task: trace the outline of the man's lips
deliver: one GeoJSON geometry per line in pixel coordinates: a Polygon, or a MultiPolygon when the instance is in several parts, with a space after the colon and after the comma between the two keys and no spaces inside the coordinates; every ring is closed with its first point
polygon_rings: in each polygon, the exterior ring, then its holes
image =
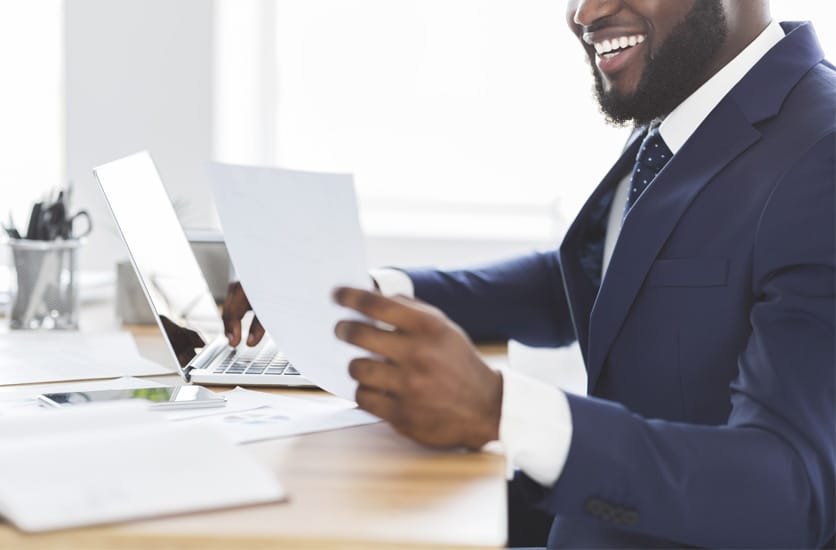
{"type": "Polygon", "coordinates": [[[644,33],[615,33],[610,31],[604,32],[584,33],[582,38],[585,43],[594,47],[596,54],[596,64],[601,72],[608,75],[616,73],[622,70],[639,55],[646,37],[644,33]]]}
{"type": "Polygon", "coordinates": [[[607,75],[613,75],[623,70],[632,62],[641,57],[641,51],[645,48],[638,43],[636,46],[628,47],[624,49],[620,49],[616,51],[596,55],[596,65],[601,72],[607,75]]]}

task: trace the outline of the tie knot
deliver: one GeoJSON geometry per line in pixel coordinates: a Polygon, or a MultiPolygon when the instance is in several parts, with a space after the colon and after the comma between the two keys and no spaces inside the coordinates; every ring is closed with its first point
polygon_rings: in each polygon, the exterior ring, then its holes
{"type": "Polygon", "coordinates": [[[651,131],[643,142],[636,160],[654,171],[654,175],[660,171],[670,158],[671,154],[662,137],[658,127],[651,131]]]}

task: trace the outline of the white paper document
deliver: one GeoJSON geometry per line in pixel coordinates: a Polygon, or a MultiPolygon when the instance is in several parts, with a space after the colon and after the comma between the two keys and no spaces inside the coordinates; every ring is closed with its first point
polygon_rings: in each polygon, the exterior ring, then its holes
{"type": "Polygon", "coordinates": [[[211,427],[224,434],[231,442],[240,444],[316,432],[325,431],[380,422],[379,418],[357,408],[353,402],[337,398],[324,402],[248,390],[240,387],[220,394],[227,398],[227,405],[221,409],[188,410],[164,412],[167,419],[185,424],[211,427]]]}
{"type": "MultiPolygon", "coordinates": [[[[233,390],[219,393],[228,399],[223,407],[189,408],[178,410],[149,410],[152,419],[164,419],[170,422],[180,422],[186,425],[200,425],[212,427],[233,443],[240,444],[350,427],[378,422],[380,419],[357,408],[354,402],[332,396],[314,400],[267,393],[238,387],[233,390]]],[[[110,380],[34,385],[0,392],[0,422],[4,416],[44,408],[37,398],[42,393],[161,387],[166,385],[144,379],[126,377],[110,380]]],[[[0,438],[4,435],[0,424],[0,438]]]]}
{"type": "Polygon", "coordinates": [[[293,364],[303,375],[324,389],[341,397],[353,400],[356,386],[346,370],[349,360],[358,355],[358,350],[336,339],[333,332],[336,322],[349,316],[348,311],[332,303],[331,292],[339,285],[371,288],[365,260],[364,241],[359,222],[352,176],[303,172],[280,169],[212,164],[209,170],[215,201],[230,256],[251,304],[261,322],[293,364]]]}
{"type": "Polygon", "coordinates": [[[102,379],[123,376],[142,376],[172,374],[171,370],[140,356],[132,336],[126,332],[92,333],[69,331],[11,331],[0,335],[0,386],[76,380],[102,379]]]}
{"type": "Polygon", "coordinates": [[[210,427],[166,422],[163,417],[148,411],[144,403],[94,404],[0,416],[0,513],[24,531],[39,531],[275,501],[285,498],[285,491],[269,469],[210,427]]]}

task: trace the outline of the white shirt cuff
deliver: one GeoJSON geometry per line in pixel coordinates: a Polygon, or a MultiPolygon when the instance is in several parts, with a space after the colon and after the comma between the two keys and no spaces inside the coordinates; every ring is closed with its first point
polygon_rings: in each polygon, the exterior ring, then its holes
{"type": "Polygon", "coordinates": [[[539,484],[550,488],[560,476],[567,459],[572,437],[571,413],[567,398],[561,390],[511,370],[502,370],[503,382],[502,408],[499,431],[499,440],[504,450],[511,475],[514,467],[518,468],[539,484]]]}
{"type": "MultiPolygon", "coordinates": [[[[561,473],[568,455],[572,434],[571,413],[566,395],[560,390],[514,371],[502,369],[503,383],[503,392],[499,434],[499,442],[504,451],[509,469],[508,478],[512,477],[514,469],[518,468],[544,487],[553,485],[561,473]]],[[[402,271],[389,268],[371,269],[369,273],[383,296],[401,295],[414,298],[414,286],[408,275],[402,271]]]]}
{"type": "Polygon", "coordinates": [[[405,272],[395,269],[387,268],[369,269],[369,274],[376,284],[382,295],[387,296],[402,295],[410,298],[414,297],[414,286],[409,276],[405,272]]]}

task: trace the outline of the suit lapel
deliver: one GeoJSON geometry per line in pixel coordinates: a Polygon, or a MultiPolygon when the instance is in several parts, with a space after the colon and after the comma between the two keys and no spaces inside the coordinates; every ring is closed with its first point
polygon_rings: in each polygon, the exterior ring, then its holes
{"type": "Polygon", "coordinates": [[[624,221],[609,267],[591,312],[589,329],[588,388],[592,392],[608,352],[651,266],[665,242],[690,203],[715,174],[759,138],[760,133],[754,129],[732,101],[727,99],[719,104],[713,113],[655,179],[624,221]]]}
{"type": "MultiPolygon", "coordinates": [[[[588,348],[587,344],[589,315],[599,287],[601,258],[589,255],[601,255],[602,247],[589,246],[590,234],[596,232],[596,226],[600,224],[605,228],[605,222],[614,191],[618,183],[632,167],[640,145],[643,130],[637,130],[631,135],[621,156],[589,198],[567,232],[560,248],[560,263],[573,322],[584,360],[588,360],[588,348]],[[590,273],[590,266],[598,263],[598,274],[590,273]]],[[[604,235],[600,235],[601,243],[604,235]]]]}

